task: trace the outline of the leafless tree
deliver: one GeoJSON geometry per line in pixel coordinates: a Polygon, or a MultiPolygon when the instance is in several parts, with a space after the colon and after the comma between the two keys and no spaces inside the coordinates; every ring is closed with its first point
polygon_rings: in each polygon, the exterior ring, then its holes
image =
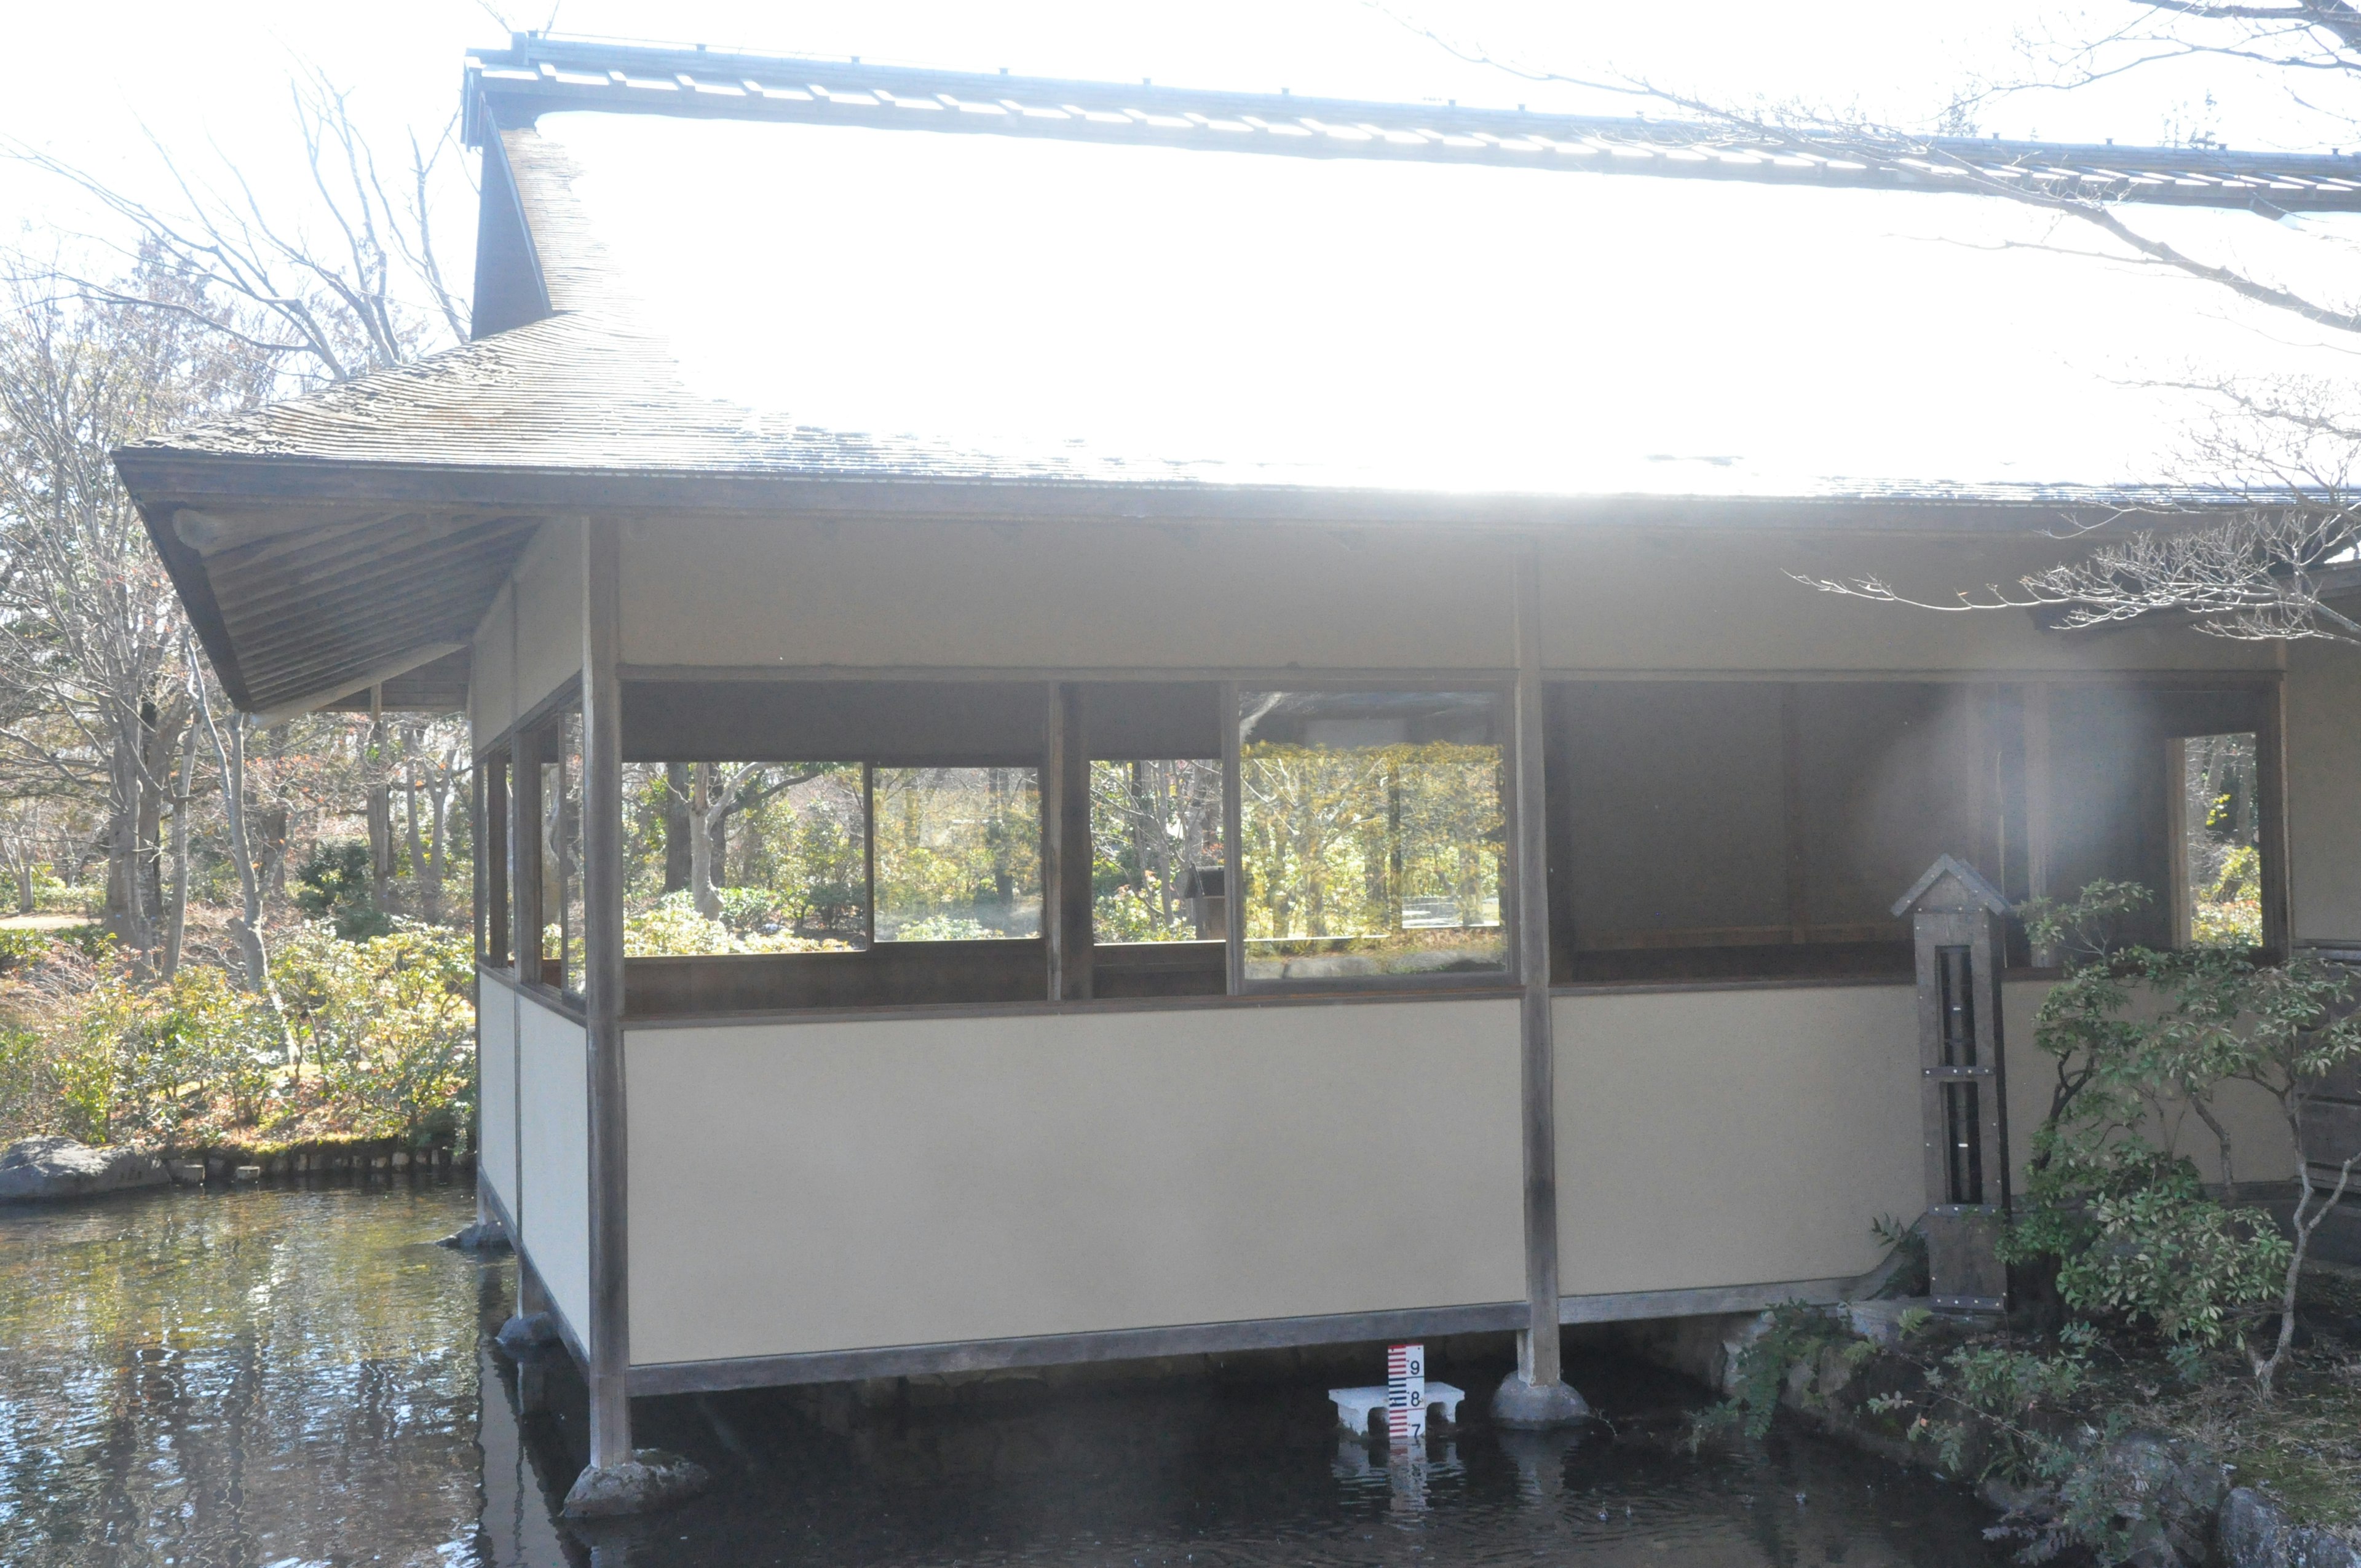
{"type": "MultiPolygon", "coordinates": [[[[108,467],[107,452],[116,444],[255,400],[269,373],[261,358],[164,312],[128,316],[84,305],[20,274],[0,301],[0,762],[29,785],[95,792],[106,799],[107,924],[129,951],[144,957],[159,947],[159,925],[170,923],[157,841],[192,712],[178,664],[183,642],[181,610],[135,510],[108,467]]],[[[195,284],[152,250],[142,262],[137,288],[158,298],[196,299],[195,284]]]]}
{"type": "Polygon", "coordinates": [[[2204,634],[2241,641],[2323,640],[2361,647],[2361,623],[2326,603],[2327,596],[2361,587],[2361,538],[2352,514],[2341,509],[2312,509],[2298,504],[2279,509],[2255,508],[2178,532],[2144,529],[2098,543],[2081,557],[2023,576],[2013,586],[1989,585],[1943,599],[1915,598],[1880,577],[1825,578],[1793,573],[1795,580],[1821,591],[1949,613],[2015,609],[2042,613],[2056,629],[2073,630],[2167,617],[2204,634]]]}
{"type": "Polygon", "coordinates": [[[19,143],[0,143],[1,150],[73,186],[133,237],[127,243],[99,236],[88,248],[157,257],[182,285],[163,292],[142,285],[154,273],[60,269],[63,278],[85,301],[179,318],[262,355],[296,378],[342,380],[409,360],[466,338],[467,302],[446,280],[432,225],[438,192],[448,179],[465,178],[451,125],[428,140],[411,134],[408,166],[390,181],[353,115],[348,93],[316,70],[305,69],[291,83],[291,107],[315,202],[300,212],[269,210],[237,161],[216,149],[211,170],[195,169],[150,136],[170,203],[137,197],[61,159],[19,143]]]}
{"type": "MultiPolygon", "coordinates": [[[[2335,334],[2361,335],[2361,289],[2328,297],[2240,264],[2198,256],[2164,237],[2134,203],[2069,182],[2008,177],[1967,150],[1976,115],[1997,101],[2035,92],[2070,92],[2180,60],[2212,60],[2282,71],[2292,102],[2356,128],[2361,115],[2344,104],[2316,102],[2361,80],[2361,8],[2342,0],[2220,5],[2201,0],[2119,0],[2116,24],[2083,36],[2023,40],[2029,71],[2022,79],[1964,87],[1924,126],[1902,126],[1799,104],[1733,106],[1632,73],[1569,74],[1517,64],[1409,18],[1385,0],[1369,3],[1456,57],[1532,81],[1604,91],[1664,104],[1757,147],[1859,159],[1909,159],[1943,171],[1947,189],[1977,193],[2094,231],[2102,242],[2092,250],[2048,241],[2008,240],[2001,247],[2060,250],[2185,276],[2335,334]]],[[[2361,419],[2323,382],[2251,384],[2224,379],[2186,389],[2210,394],[2224,416],[2210,429],[2192,433],[2193,469],[2207,484],[2246,493],[2255,503],[2230,514],[2191,511],[2184,522],[2131,532],[2095,530],[2086,554],[2008,585],[1921,598],[1875,576],[1796,579],[1824,591],[1939,610],[2035,609],[2063,629],[2086,629],[2168,616],[2208,635],[2256,640],[2318,639],[2361,645],[2361,626],[2324,600],[2361,586],[2346,477],[2361,452],[2361,419]]],[[[2258,193],[2253,210],[2265,220],[2285,216],[2258,193]]],[[[2211,145],[2210,129],[2184,134],[2191,145],[2211,145]]]]}

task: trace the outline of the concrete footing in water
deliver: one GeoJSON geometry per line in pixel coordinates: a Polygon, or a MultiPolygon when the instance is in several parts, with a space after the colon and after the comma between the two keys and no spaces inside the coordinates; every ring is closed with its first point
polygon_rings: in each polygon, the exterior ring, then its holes
{"type": "Polygon", "coordinates": [[[563,1505],[563,1513],[568,1519],[602,1519],[641,1514],[673,1507],[704,1493],[712,1483],[708,1471],[694,1462],[662,1449],[634,1449],[630,1459],[615,1464],[586,1467],[570,1488],[563,1505]]]}
{"type": "Polygon", "coordinates": [[[495,1344],[512,1359],[522,1359],[557,1345],[560,1337],[555,1318],[547,1311],[514,1314],[504,1321],[495,1336],[495,1344]]]}
{"type": "Polygon", "coordinates": [[[1512,1374],[1502,1380],[1490,1403],[1490,1414],[1496,1425],[1518,1431],[1546,1431],[1587,1420],[1593,1413],[1579,1393],[1563,1382],[1542,1384],[1527,1381],[1521,1375],[1512,1374]]]}

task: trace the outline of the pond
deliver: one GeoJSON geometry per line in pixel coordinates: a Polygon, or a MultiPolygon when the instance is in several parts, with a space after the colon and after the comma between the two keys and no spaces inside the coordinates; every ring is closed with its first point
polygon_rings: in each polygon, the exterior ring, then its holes
{"type": "Polygon", "coordinates": [[[1984,1515],[1964,1494],[1806,1437],[1691,1457],[1677,1440],[1703,1392],[1670,1376],[1609,1359],[1577,1360],[1569,1373],[1613,1424],[1549,1439],[1471,1427],[1410,1457],[1341,1438],[1312,1372],[1044,1390],[1018,1383],[995,1403],[856,1412],[851,1401],[773,1391],[641,1402],[641,1440],[688,1452],[716,1474],[714,1493],[681,1510],[577,1537],[553,1517],[582,1452],[579,1386],[562,1376],[553,1415],[519,1421],[512,1372],[487,1348],[513,1291],[514,1268],[432,1245],[473,1216],[465,1185],[426,1183],[152,1194],[0,1214],[0,1561],[16,1567],[296,1568],[361,1563],[446,1568],[687,1568],[693,1564],[1110,1564],[1117,1568],[1573,1563],[1605,1565],[1998,1564],[2008,1559],[1980,1538],[1984,1515]]]}

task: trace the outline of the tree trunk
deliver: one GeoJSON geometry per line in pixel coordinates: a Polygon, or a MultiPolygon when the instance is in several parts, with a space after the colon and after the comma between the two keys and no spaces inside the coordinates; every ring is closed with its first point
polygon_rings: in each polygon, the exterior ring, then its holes
{"type": "Polygon", "coordinates": [[[424,917],[431,922],[441,921],[447,852],[448,809],[456,762],[456,756],[447,754],[427,784],[430,806],[430,830],[423,875],[423,902],[424,917]]]}
{"type": "Polygon", "coordinates": [[[139,812],[139,724],[136,713],[125,713],[118,718],[111,768],[111,807],[107,853],[105,927],[131,957],[136,970],[144,974],[154,939],[140,868],[139,812]]]}
{"type": "Polygon", "coordinates": [[[670,762],[664,764],[665,788],[664,819],[664,862],[663,889],[666,895],[690,888],[694,853],[689,816],[690,763],[670,762]]]}
{"type": "Polygon", "coordinates": [[[291,828],[291,809],[283,800],[264,806],[249,815],[249,828],[260,839],[260,874],[267,897],[283,900],[287,897],[286,883],[288,839],[291,828]]]}
{"type": "Polygon", "coordinates": [[[392,834],[390,785],[381,779],[368,784],[365,808],[369,848],[370,908],[379,913],[388,912],[388,885],[392,871],[392,834]]]}
{"type": "Polygon", "coordinates": [[[714,859],[711,828],[714,765],[707,762],[692,764],[692,780],[687,810],[690,850],[690,887],[695,908],[708,919],[719,919],[721,906],[714,883],[714,859]]]}
{"type": "Polygon", "coordinates": [[[173,883],[169,909],[161,974],[168,981],[175,976],[184,943],[190,878],[190,859],[188,826],[195,749],[193,732],[181,746],[172,815],[171,843],[173,883]]]}
{"type": "Polygon", "coordinates": [[[405,799],[405,830],[409,875],[414,879],[422,878],[424,869],[424,855],[420,819],[417,774],[420,760],[416,752],[416,738],[414,734],[406,734],[403,749],[402,784],[405,799]]]}
{"type": "Polygon", "coordinates": [[[240,914],[231,919],[230,929],[242,959],[244,990],[269,994],[275,1006],[277,998],[269,984],[267,949],[263,935],[263,908],[261,883],[251,850],[245,804],[245,745],[247,719],[242,715],[232,718],[226,745],[207,707],[204,717],[222,768],[224,805],[233,861],[238,872],[242,899],[240,914]]]}

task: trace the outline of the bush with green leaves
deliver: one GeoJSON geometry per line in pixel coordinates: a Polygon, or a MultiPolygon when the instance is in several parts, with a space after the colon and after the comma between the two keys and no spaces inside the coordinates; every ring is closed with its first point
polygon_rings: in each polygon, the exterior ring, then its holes
{"type": "Polygon", "coordinates": [[[467,933],[410,923],[358,942],[346,941],[324,921],[286,934],[274,950],[269,992],[244,991],[219,967],[189,963],[169,981],[152,982],[113,962],[57,1003],[43,1026],[0,1033],[0,1138],[59,1132],[94,1144],[128,1141],[181,1147],[223,1140],[287,1140],[324,1136],[401,1137],[412,1143],[456,1142],[471,1117],[474,1088],[472,963],[467,933]]]}
{"type": "Polygon", "coordinates": [[[2030,1170],[2022,1209],[2001,1246],[2007,1261],[2056,1260],[2060,1298],[2079,1313],[2147,1323],[2171,1343],[2177,1364],[2191,1375],[2202,1353],[2273,1301],[2283,1279],[2291,1245],[2265,1218],[2229,1207],[2207,1192],[2193,1162],[2128,1137],[2112,1142],[2049,1140],[2049,1158],[2030,1170]]]}
{"type": "MultiPolygon", "coordinates": [[[[2236,1147],[2214,1100],[2229,1085],[2246,1085],[2275,1102],[2292,1148],[2312,1148],[2312,1103],[2323,1076],[2361,1058],[2361,1020],[2352,1015],[2350,974],[2303,955],[2269,964],[2245,948],[2202,948],[2169,951],[2111,943],[2109,927],[2149,899],[2136,884],[2099,883],[2064,906],[2037,902],[2025,910],[2033,944],[2064,958],[2063,973],[2037,1014],[2034,1043],[2056,1063],[2049,1113],[2034,1134],[2026,1191],[2004,1247],[2011,1260],[2055,1259],[2061,1298],[2078,1313],[2146,1323],[2172,1342],[2184,1372],[2192,1372],[2202,1351],[2276,1309],[2279,1321],[2276,1348],[2250,1354],[2257,1379],[2267,1391],[2293,1338],[2295,1288],[2311,1235],[2345,1187],[2319,1193],[2306,1162],[2297,1161],[2301,1194],[2290,1242],[2262,1215],[2235,1207],[2236,1147]],[[2223,1199],[2207,1192],[2193,1164],[2169,1140],[2182,1107],[2213,1135],[2225,1181],[2223,1199]]],[[[2361,1161],[2359,1146],[2345,1159],[2345,1179],[2361,1161]]]]}
{"type": "Polygon", "coordinates": [[[271,964],[289,1042],[282,1081],[291,1110],[327,1107],[346,1129],[363,1136],[398,1135],[414,1143],[453,1136],[471,1118],[475,1069],[472,958],[467,933],[400,921],[391,930],[359,942],[346,941],[321,925],[308,927],[280,944],[271,964]]]}
{"type": "Polygon", "coordinates": [[[337,936],[348,941],[360,941],[392,930],[392,919],[371,904],[370,849],[366,841],[322,841],[296,872],[298,886],[293,896],[298,908],[313,919],[331,921],[337,936]]]}

